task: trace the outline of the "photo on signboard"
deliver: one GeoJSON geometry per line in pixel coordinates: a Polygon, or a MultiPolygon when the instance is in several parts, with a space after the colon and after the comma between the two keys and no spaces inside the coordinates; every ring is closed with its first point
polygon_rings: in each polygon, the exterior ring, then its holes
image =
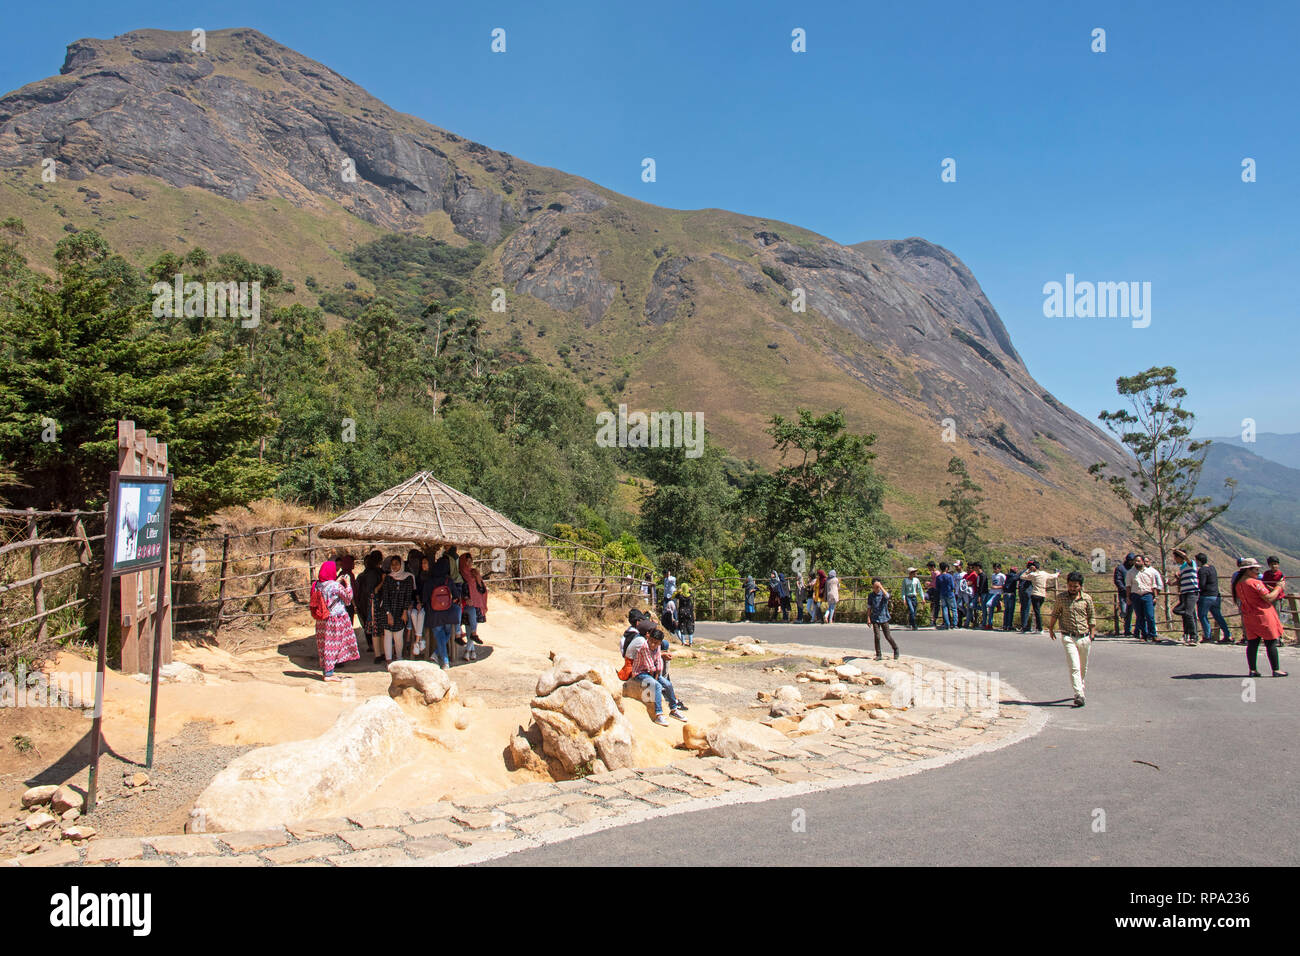
{"type": "Polygon", "coordinates": [[[118,521],[115,558],[115,564],[135,560],[136,556],[140,523],[140,505],[141,487],[122,486],[119,491],[118,521]]]}

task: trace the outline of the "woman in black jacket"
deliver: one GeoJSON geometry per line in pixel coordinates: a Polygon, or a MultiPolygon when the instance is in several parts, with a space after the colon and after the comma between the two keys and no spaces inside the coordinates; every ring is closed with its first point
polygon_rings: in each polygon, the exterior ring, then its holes
{"type": "Polygon", "coordinates": [[[431,569],[422,581],[420,602],[425,611],[425,626],[432,631],[434,640],[430,642],[425,659],[431,660],[436,645],[437,659],[444,670],[451,667],[450,657],[453,637],[459,629],[462,610],[460,602],[463,596],[459,582],[452,576],[451,549],[445,549],[432,564],[431,569]]]}

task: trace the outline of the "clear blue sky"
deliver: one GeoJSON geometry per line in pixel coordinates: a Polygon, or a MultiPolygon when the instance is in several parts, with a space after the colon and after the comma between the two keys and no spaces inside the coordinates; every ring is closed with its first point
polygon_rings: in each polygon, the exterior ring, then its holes
{"type": "Polygon", "coordinates": [[[1118,405],[1113,379],[1159,363],[1177,366],[1204,435],[1237,432],[1242,418],[1253,417],[1260,431],[1300,432],[1300,392],[1291,387],[1300,350],[1299,68],[1300,4],[1280,1],[1239,5],[1194,2],[692,3],[226,3],[179,9],[153,3],[69,1],[57,5],[9,4],[0,45],[0,88],[8,90],[57,72],[67,42],[142,28],[253,27],[346,75],[395,108],[534,163],[557,167],[650,202],[677,208],[719,207],[798,224],[843,242],[917,235],[948,247],[968,264],[1007,325],[1030,370],[1047,389],[1088,417],[1118,405]],[[1135,330],[1123,319],[1045,319],[1042,286],[1070,272],[1082,280],[1152,282],[1152,324],[1135,330]],[[490,30],[507,30],[506,54],[490,53],[490,30]],[[791,53],[791,29],[806,29],[808,53],[791,53]],[[940,161],[957,159],[957,183],[940,182],[940,161]],[[1241,183],[1242,158],[1257,160],[1258,182],[1241,183]],[[658,182],[640,182],[644,156],[657,160],[658,182]],[[1107,53],[1089,51],[1094,27],[1107,31],[1107,53]]]}

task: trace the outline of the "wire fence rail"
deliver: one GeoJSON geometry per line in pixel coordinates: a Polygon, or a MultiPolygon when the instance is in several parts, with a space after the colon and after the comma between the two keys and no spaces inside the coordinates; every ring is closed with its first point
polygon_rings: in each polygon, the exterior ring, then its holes
{"type": "MultiPolygon", "coordinates": [[[[415,542],[378,542],[320,539],[316,523],[174,538],[170,548],[173,626],[176,632],[216,639],[225,629],[265,625],[305,611],[320,562],[352,554],[360,571],[365,553],[375,550],[405,558],[415,542]]],[[[19,661],[44,661],[62,642],[88,640],[98,624],[99,589],[103,566],[104,512],[58,512],[0,509],[0,670],[12,670],[19,661]]],[[[530,594],[580,617],[603,614],[635,602],[640,593],[638,582],[653,569],[573,542],[542,535],[539,544],[505,549],[468,549],[490,587],[530,594]]]]}

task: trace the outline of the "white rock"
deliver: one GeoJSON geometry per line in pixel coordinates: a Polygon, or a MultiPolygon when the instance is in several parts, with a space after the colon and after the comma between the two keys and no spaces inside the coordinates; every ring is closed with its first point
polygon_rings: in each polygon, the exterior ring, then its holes
{"type": "Polygon", "coordinates": [[[39,812],[31,815],[26,821],[25,828],[29,831],[34,831],[52,825],[56,822],[56,818],[48,813],[43,812],[39,812]]]}
{"type": "Polygon", "coordinates": [[[849,694],[848,685],[842,682],[837,682],[829,685],[825,690],[823,694],[823,699],[842,699],[849,694]]]}
{"type": "Polygon", "coordinates": [[[801,720],[797,728],[793,731],[793,735],[801,736],[818,733],[835,729],[835,718],[828,708],[820,708],[811,711],[801,720]]]}
{"type": "Polygon", "coordinates": [[[618,678],[615,668],[605,661],[576,658],[562,653],[554,656],[552,667],[539,676],[535,691],[537,697],[546,697],[553,693],[557,687],[573,684],[586,680],[603,687],[615,696],[619,695],[622,682],[618,678]]]}
{"type": "Polygon", "coordinates": [[[887,710],[877,708],[869,711],[869,717],[875,720],[889,721],[893,718],[887,710]]]}
{"type": "Polygon", "coordinates": [[[769,711],[769,716],[776,718],[800,715],[807,711],[807,706],[801,701],[794,701],[786,699],[777,699],[772,701],[769,711]]]}
{"type": "Polygon", "coordinates": [[[776,690],[774,695],[777,699],[789,701],[802,701],[802,696],[798,688],[792,685],[783,685],[776,690]]]}
{"type": "Polygon", "coordinates": [[[415,739],[411,722],[392,698],[377,695],[339,717],[333,726],[317,738],[258,748],[236,758],[218,774],[195,802],[209,832],[265,829],[289,822],[338,815],[372,792],[378,780],[408,760],[415,739]]]}
{"type": "Polygon", "coordinates": [[[533,698],[532,707],[562,712],[576,723],[587,735],[594,736],[600,733],[621,715],[614,699],[608,690],[585,678],[576,683],[558,686],[549,696],[533,698]]]}
{"type": "Polygon", "coordinates": [[[44,785],[31,788],[24,792],[21,801],[24,808],[49,804],[56,792],[60,789],[58,785],[44,785]]]}
{"type": "Polygon", "coordinates": [[[387,665],[391,680],[389,690],[390,696],[396,696],[407,687],[414,687],[422,694],[425,704],[433,704],[456,696],[454,683],[447,672],[433,662],[417,661],[393,661],[387,665]]]}
{"type": "Polygon", "coordinates": [[[778,731],[755,722],[728,717],[708,729],[706,736],[709,748],[713,753],[723,757],[734,758],[749,752],[778,750],[788,747],[788,740],[778,731]]]}
{"type": "Polygon", "coordinates": [[[84,799],[81,794],[70,787],[65,785],[58,788],[51,798],[50,803],[55,813],[63,814],[72,810],[80,811],[84,806],[84,799]]]}
{"type": "Polygon", "coordinates": [[[850,664],[841,664],[833,669],[836,675],[847,680],[862,675],[862,670],[854,665],[850,664]]]}

